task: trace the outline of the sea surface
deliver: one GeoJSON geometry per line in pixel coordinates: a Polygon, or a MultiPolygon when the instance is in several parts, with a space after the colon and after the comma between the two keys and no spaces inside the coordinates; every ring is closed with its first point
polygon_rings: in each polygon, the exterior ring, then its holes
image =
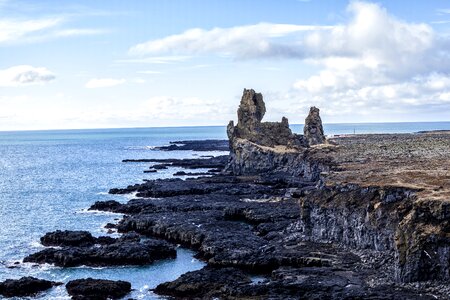
{"type": "MultiPolygon", "coordinates": [[[[82,267],[65,269],[47,265],[37,267],[31,264],[14,264],[30,254],[43,249],[38,239],[47,232],[59,229],[66,230],[87,230],[98,236],[107,234],[103,227],[107,222],[115,222],[121,215],[108,213],[90,212],[86,211],[95,201],[114,199],[125,203],[132,195],[114,196],[107,193],[110,188],[121,187],[140,182],[144,179],[171,177],[180,168],[171,168],[153,173],[144,174],[143,170],[149,167],[149,163],[121,163],[122,159],[153,158],[190,158],[202,155],[220,155],[224,152],[162,151],[153,150],[154,146],[166,145],[171,141],[199,139],[226,139],[225,127],[221,126],[204,127],[68,130],[34,131],[0,132],[0,281],[28,276],[64,282],[75,279],[88,277],[130,281],[134,290],[130,297],[141,299],[159,299],[150,290],[160,283],[175,279],[186,272],[202,268],[205,263],[193,258],[195,252],[179,247],[177,259],[161,261],[153,265],[144,267],[120,267],[94,268],[82,267]]],[[[323,127],[328,135],[363,133],[401,133],[434,130],[450,129],[450,121],[429,123],[328,124],[323,127]]],[[[62,286],[43,294],[38,299],[70,299],[62,286]]],[[[292,125],[293,132],[302,132],[302,125],[292,125]]]]}

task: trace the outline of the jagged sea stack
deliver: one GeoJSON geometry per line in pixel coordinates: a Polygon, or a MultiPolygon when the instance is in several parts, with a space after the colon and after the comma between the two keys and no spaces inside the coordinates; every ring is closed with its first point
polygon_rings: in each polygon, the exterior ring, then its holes
{"type": "Polygon", "coordinates": [[[233,120],[229,122],[227,130],[230,146],[230,160],[226,168],[227,171],[235,175],[249,175],[269,173],[274,173],[284,174],[290,176],[298,176],[310,180],[316,180],[322,166],[320,162],[304,160],[304,154],[309,145],[307,139],[302,135],[293,133],[289,127],[289,123],[287,118],[283,117],[281,122],[262,122],[266,110],[262,95],[251,89],[244,89],[243,95],[237,113],[238,117],[238,121],[235,127],[233,120]]]}
{"type": "Polygon", "coordinates": [[[293,147],[306,147],[307,144],[302,135],[293,134],[289,126],[288,119],[284,117],[282,118],[281,122],[261,122],[265,114],[266,110],[265,104],[261,93],[257,93],[252,89],[244,89],[240,104],[237,112],[238,118],[238,122],[235,126],[233,121],[230,121],[227,127],[227,132],[231,148],[233,148],[233,142],[237,139],[244,139],[262,146],[273,147],[279,145],[293,147]]]}
{"type": "Polygon", "coordinates": [[[319,109],[315,107],[311,107],[308,115],[305,121],[304,131],[304,135],[308,142],[309,146],[311,146],[324,143],[326,139],[325,138],[321,119],[319,113],[319,109]]]}

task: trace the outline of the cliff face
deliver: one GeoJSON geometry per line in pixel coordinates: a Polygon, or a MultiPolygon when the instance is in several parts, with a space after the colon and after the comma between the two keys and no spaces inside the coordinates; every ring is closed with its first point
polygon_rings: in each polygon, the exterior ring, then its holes
{"type": "Polygon", "coordinates": [[[319,172],[326,170],[326,166],[317,161],[309,161],[305,156],[305,152],[308,147],[308,142],[303,135],[294,134],[289,127],[288,119],[283,117],[281,122],[262,122],[266,110],[262,95],[251,89],[244,89],[243,95],[237,113],[238,117],[238,121],[235,127],[233,120],[229,123],[227,129],[230,145],[230,154],[231,158],[227,170],[236,175],[242,175],[259,174],[269,172],[280,172],[291,175],[300,176],[309,180],[317,180],[319,172]]]}
{"type": "Polygon", "coordinates": [[[359,135],[335,138],[330,143],[326,142],[318,108],[312,107],[305,121],[304,136],[293,134],[289,128],[287,119],[283,118],[281,123],[261,123],[265,110],[265,106],[261,95],[246,89],[238,111],[238,123],[235,127],[232,121],[228,127],[230,146],[230,161],[226,170],[236,175],[279,174],[316,182],[316,188],[299,194],[293,193],[298,199],[301,217],[289,227],[292,235],[302,235],[304,240],[337,243],[355,249],[372,249],[393,257],[393,267],[397,281],[408,282],[430,280],[450,280],[450,132],[412,134],[380,135],[359,135]]]}

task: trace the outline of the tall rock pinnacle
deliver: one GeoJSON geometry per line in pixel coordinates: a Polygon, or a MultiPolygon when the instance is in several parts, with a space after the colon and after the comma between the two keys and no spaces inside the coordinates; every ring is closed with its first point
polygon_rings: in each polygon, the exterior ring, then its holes
{"type": "Polygon", "coordinates": [[[319,144],[323,144],[325,142],[325,138],[321,119],[319,113],[319,109],[315,107],[311,107],[308,115],[306,119],[305,118],[304,134],[310,146],[319,144]]]}
{"type": "Polygon", "coordinates": [[[306,147],[306,141],[300,136],[293,133],[289,127],[289,123],[287,118],[283,117],[281,122],[261,122],[266,112],[265,104],[261,93],[257,93],[252,89],[244,89],[243,93],[237,113],[238,117],[238,121],[235,127],[233,120],[227,125],[227,132],[230,143],[230,147],[233,148],[233,141],[237,138],[244,139],[262,146],[275,147],[273,146],[280,145],[294,147],[306,147]]]}

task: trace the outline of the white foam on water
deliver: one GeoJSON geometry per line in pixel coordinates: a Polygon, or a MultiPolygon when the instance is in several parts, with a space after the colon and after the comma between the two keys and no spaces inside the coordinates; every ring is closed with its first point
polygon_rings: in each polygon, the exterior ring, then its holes
{"type": "Polygon", "coordinates": [[[33,248],[45,248],[45,246],[44,246],[38,241],[33,241],[29,243],[30,247],[33,248]]]}
{"type": "Polygon", "coordinates": [[[118,216],[123,216],[123,214],[122,213],[118,213],[105,211],[94,210],[90,210],[86,208],[79,210],[74,213],[81,214],[88,214],[101,215],[118,216]]]}
{"type": "Polygon", "coordinates": [[[99,195],[109,195],[109,193],[107,192],[100,192],[95,194],[99,195]]]}

